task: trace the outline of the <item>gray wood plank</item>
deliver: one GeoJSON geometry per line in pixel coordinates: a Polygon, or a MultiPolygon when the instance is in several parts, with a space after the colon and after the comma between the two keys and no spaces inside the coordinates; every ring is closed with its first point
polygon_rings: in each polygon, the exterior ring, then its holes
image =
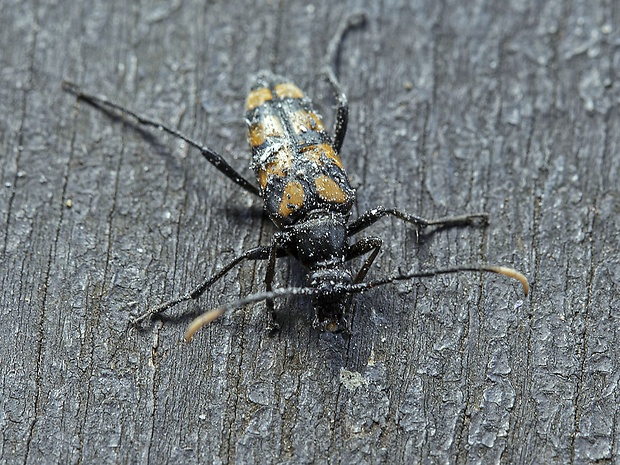
{"type": "MultiPolygon", "coordinates": [[[[4,226],[0,231],[0,463],[619,463],[619,393],[620,245],[618,68],[620,10],[614,2],[573,0],[507,2],[406,0],[329,2],[269,1],[88,2],[3,1],[0,7],[0,109],[0,213],[4,226]],[[402,283],[363,293],[354,299],[351,340],[312,329],[312,310],[306,298],[291,298],[276,304],[282,329],[273,339],[266,335],[263,303],[229,314],[202,330],[191,344],[181,342],[187,323],[201,311],[263,289],[264,263],[248,263],[234,270],[199,301],[177,307],[165,318],[136,329],[130,315],[188,289],[242,250],[268,242],[275,228],[262,217],[260,200],[248,196],[181,143],[156,132],[141,131],[61,92],[60,83],[65,78],[179,128],[223,153],[237,169],[251,177],[242,108],[250,76],[265,67],[292,77],[314,100],[331,123],[334,102],[325,83],[317,79],[322,57],[333,32],[346,15],[363,9],[369,17],[366,27],[347,36],[338,69],[352,108],[342,159],[359,193],[353,217],[379,204],[430,217],[485,210],[492,220],[487,228],[444,230],[418,241],[414,230],[397,220],[383,219],[367,231],[386,241],[371,277],[407,270],[486,262],[514,266],[532,279],[532,294],[524,299],[517,283],[498,277],[467,274],[402,283]]],[[[303,271],[293,259],[279,260],[278,286],[303,285],[303,271]]]]}

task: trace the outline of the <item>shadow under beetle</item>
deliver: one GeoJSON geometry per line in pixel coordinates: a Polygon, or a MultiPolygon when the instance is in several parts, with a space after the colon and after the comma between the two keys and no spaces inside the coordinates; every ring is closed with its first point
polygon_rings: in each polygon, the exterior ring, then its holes
{"type": "Polygon", "coordinates": [[[381,206],[368,211],[352,222],[348,222],[355,195],[339,157],[347,126],[348,116],[347,100],[334,71],[339,46],[348,30],[364,23],[366,15],[358,14],[351,17],[341,25],[328,47],[323,71],[338,100],[333,138],[328,134],[310,99],[290,80],[266,71],[258,74],[246,100],[246,120],[248,127],[248,140],[252,149],[252,166],[259,184],[257,188],[234,169],[216,152],[173,129],[103,98],[82,92],[75,84],[63,81],[63,88],[83,100],[103,110],[114,110],[134,118],[141,124],[159,129],[183,140],[200,151],[203,156],[226,176],[246,191],[263,199],[265,212],[280,230],[273,235],[270,245],[255,247],[244,252],[188,293],[150,309],[135,319],[136,323],[185,301],[197,298],[235,266],[245,260],[267,260],[265,283],[266,290],[204,313],[193,321],[186,332],[185,339],[189,341],[197,330],[229,310],[254,302],[266,301],[270,330],[278,329],[274,313],[274,299],[294,295],[310,295],[315,312],[314,327],[334,332],[349,331],[346,315],[353,294],[374,287],[402,280],[468,271],[499,273],[520,281],[527,296],[529,288],[526,277],[512,268],[488,265],[462,266],[395,275],[374,281],[363,281],[383,244],[381,238],[369,236],[349,245],[349,239],[384,216],[393,216],[414,225],[417,232],[426,227],[452,227],[487,223],[487,214],[473,214],[430,220],[381,206]],[[297,258],[308,270],[307,287],[273,289],[276,258],[288,255],[297,258]],[[347,261],[368,254],[361,267],[353,276],[347,261]]]}

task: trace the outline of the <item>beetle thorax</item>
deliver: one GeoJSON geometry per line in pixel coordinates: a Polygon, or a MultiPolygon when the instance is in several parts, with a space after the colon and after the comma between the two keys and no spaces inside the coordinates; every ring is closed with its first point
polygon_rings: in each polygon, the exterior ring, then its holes
{"type": "Polygon", "coordinates": [[[297,258],[309,269],[307,285],[320,292],[313,297],[313,303],[316,313],[314,326],[320,329],[335,332],[346,330],[346,323],[344,319],[344,314],[352,278],[351,273],[345,262],[348,246],[346,226],[346,220],[341,214],[323,210],[317,210],[308,215],[308,219],[294,226],[293,231],[296,246],[295,251],[297,258]]]}
{"type": "Polygon", "coordinates": [[[311,270],[323,268],[332,268],[343,262],[348,245],[347,240],[346,221],[343,215],[329,211],[317,210],[308,215],[308,219],[295,225],[292,231],[295,239],[297,257],[303,265],[311,270]]]}

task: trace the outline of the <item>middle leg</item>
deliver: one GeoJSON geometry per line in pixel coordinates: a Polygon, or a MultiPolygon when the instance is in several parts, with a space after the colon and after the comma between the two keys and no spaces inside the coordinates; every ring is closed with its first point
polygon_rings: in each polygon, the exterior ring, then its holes
{"type": "Polygon", "coordinates": [[[485,213],[481,213],[453,216],[436,219],[427,219],[406,213],[399,210],[380,206],[366,212],[359,217],[347,227],[347,232],[348,236],[354,235],[373,224],[380,219],[388,215],[396,217],[404,221],[415,225],[418,232],[424,228],[429,226],[446,227],[468,226],[477,224],[484,225],[488,224],[488,215],[485,213]]]}

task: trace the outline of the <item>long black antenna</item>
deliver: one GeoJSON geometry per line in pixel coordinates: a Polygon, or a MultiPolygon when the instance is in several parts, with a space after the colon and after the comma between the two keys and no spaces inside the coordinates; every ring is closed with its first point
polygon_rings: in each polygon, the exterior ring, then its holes
{"type": "Polygon", "coordinates": [[[467,265],[463,266],[424,271],[394,275],[390,277],[373,281],[369,281],[351,285],[350,292],[359,292],[379,286],[399,281],[407,280],[416,278],[431,277],[439,275],[463,272],[490,272],[503,275],[518,280],[522,285],[525,296],[529,295],[529,283],[526,277],[521,273],[512,268],[502,266],[488,265],[467,265]]]}
{"type": "Polygon", "coordinates": [[[286,297],[296,295],[316,295],[321,294],[321,291],[315,288],[309,288],[284,288],[278,289],[268,292],[263,292],[250,295],[243,298],[204,313],[191,322],[185,334],[185,341],[189,342],[197,331],[204,326],[208,324],[226,312],[248,304],[276,298],[286,297]]]}

